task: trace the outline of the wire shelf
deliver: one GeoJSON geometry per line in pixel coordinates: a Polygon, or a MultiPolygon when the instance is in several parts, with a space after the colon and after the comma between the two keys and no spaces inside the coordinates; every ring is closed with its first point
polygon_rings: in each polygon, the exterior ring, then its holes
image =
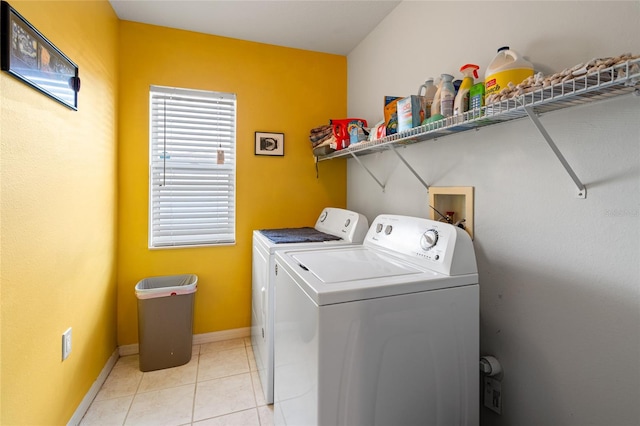
{"type": "Polygon", "coordinates": [[[391,149],[395,146],[402,146],[437,139],[445,136],[483,127],[527,117],[526,108],[532,109],[536,114],[544,113],[612,98],[635,92],[640,93],[640,59],[634,59],[577,77],[512,98],[490,104],[479,109],[472,110],[458,116],[450,117],[376,140],[360,142],[338,151],[318,157],[318,161],[358,155],[364,155],[391,149]]]}

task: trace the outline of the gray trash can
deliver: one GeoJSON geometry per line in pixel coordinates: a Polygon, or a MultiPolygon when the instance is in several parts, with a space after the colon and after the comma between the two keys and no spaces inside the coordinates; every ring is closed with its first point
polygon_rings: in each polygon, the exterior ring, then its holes
{"type": "Polygon", "coordinates": [[[183,274],[184,275],[162,276],[142,279],[135,286],[138,308],[139,364],[140,370],[144,372],[168,368],[185,364],[190,361],[192,352],[192,331],[194,298],[197,287],[197,276],[193,274],[183,274]]]}

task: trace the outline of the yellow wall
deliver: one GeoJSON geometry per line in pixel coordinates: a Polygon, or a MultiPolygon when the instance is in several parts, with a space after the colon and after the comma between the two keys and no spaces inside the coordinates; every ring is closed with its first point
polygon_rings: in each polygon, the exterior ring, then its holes
{"type": "Polygon", "coordinates": [[[107,1],[59,2],[11,0],[13,6],[79,66],[82,81],[78,111],[71,110],[20,82],[4,72],[0,73],[0,194],[2,339],[1,366],[2,375],[0,424],[49,425],[66,424],[116,347],[116,297],[115,272],[117,177],[116,157],[117,55],[118,19],[107,1]],[[73,346],[71,355],[65,362],[61,362],[61,335],[69,327],[73,327],[73,346]]]}
{"type": "Polygon", "coordinates": [[[0,192],[1,314],[0,424],[66,424],[117,346],[137,342],[137,311],[133,287],[139,279],[149,276],[193,271],[201,277],[196,299],[194,333],[203,333],[250,326],[251,231],[256,228],[311,225],[323,206],[345,207],[346,199],[346,168],[343,160],[320,163],[318,180],[308,141],[308,129],[346,114],[346,58],[119,21],[107,1],[14,1],[10,3],[78,65],[82,82],[78,111],[72,111],[4,73],[0,73],[0,192]],[[237,202],[237,244],[233,246],[149,251],[147,247],[148,91],[150,84],[234,92],[238,99],[237,202]],[[254,157],[254,131],[285,132],[285,157],[254,157]],[[61,362],[61,333],[73,326],[73,352],[68,360],[61,362]]]}
{"type": "Polygon", "coordinates": [[[196,273],[200,278],[195,300],[194,333],[198,334],[250,326],[251,264],[251,238],[253,229],[276,227],[312,225],[324,206],[344,207],[346,203],[346,166],[343,160],[319,163],[320,178],[316,180],[316,172],[308,138],[309,130],[334,118],[346,117],[346,57],[285,48],[123,21],[120,25],[119,64],[119,144],[118,343],[123,345],[137,342],[137,311],[134,287],[138,280],[151,276],[181,273],[196,273]],[[153,250],[147,249],[148,199],[148,102],[150,84],[237,93],[237,242],[235,246],[153,250]],[[254,131],[284,132],[285,136],[285,157],[254,156],[254,131]]]}

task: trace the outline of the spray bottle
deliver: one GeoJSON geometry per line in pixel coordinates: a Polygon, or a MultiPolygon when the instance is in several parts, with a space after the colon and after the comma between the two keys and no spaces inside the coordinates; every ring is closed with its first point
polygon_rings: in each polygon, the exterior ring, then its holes
{"type": "Polygon", "coordinates": [[[474,77],[478,79],[478,72],[479,66],[474,64],[466,64],[459,69],[464,75],[464,77],[454,101],[453,116],[460,115],[469,110],[469,93],[471,88],[474,84],[474,77]]]}

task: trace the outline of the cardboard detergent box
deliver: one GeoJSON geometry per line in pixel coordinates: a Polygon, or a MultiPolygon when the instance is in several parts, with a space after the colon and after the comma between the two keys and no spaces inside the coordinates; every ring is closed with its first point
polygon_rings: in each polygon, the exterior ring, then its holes
{"type": "Polygon", "coordinates": [[[422,121],[426,118],[426,113],[425,109],[426,101],[424,96],[412,95],[397,101],[398,127],[398,133],[421,125],[422,121]]]}
{"type": "Polygon", "coordinates": [[[397,102],[403,98],[391,96],[385,96],[384,101],[384,118],[386,130],[386,136],[388,136],[397,133],[398,129],[398,125],[397,102]]]}

